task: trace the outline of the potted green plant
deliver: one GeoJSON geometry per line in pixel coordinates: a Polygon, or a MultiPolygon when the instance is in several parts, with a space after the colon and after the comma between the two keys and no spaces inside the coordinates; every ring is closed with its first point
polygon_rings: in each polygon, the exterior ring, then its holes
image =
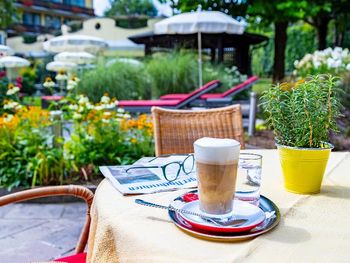
{"type": "Polygon", "coordinates": [[[289,83],[285,83],[273,85],[264,93],[262,98],[264,111],[268,114],[268,123],[273,129],[281,163],[285,187],[288,191],[303,194],[308,194],[319,193],[324,173],[330,153],[333,147],[329,142],[329,134],[330,130],[337,131],[336,119],[340,114],[340,109],[339,96],[337,88],[338,78],[328,75],[315,75],[299,81],[293,84],[289,83]]]}

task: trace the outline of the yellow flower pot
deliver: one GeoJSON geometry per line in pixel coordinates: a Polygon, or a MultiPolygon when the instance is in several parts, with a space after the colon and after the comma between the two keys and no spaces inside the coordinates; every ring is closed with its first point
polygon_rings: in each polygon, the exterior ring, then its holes
{"type": "Polygon", "coordinates": [[[284,178],[284,185],[287,191],[299,194],[315,194],[320,192],[321,184],[330,153],[334,146],[330,144],[326,144],[324,148],[306,148],[290,147],[281,145],[277,145],[284,178]]]}

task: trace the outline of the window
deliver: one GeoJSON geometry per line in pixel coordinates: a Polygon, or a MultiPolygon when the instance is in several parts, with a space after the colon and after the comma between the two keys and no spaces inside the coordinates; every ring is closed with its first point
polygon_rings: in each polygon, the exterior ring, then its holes
{"type": "Polygon", "coordinates": [[[45,26],[50,28],[59,29],[61,25],[61,21],[59,17],[55,17],[47,15],[45,17],[45,26]]]}
{"type": "Polygon", "coordinates": [[[30,13],[24,12],[22,18],[23,24],[26,25],[31,25],[40,26],[41,24],[41,19],[39,14],[34,13],[30,13]]]}
{"type": "Polygon", "coordinates": [[[63,0],[63,3],[69,5],[83,7],[85,7],[85,0],[63,0]]]}

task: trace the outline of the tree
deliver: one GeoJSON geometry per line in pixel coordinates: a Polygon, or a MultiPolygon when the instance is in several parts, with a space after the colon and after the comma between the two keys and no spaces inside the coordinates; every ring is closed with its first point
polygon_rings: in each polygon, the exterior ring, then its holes
{"type": "Polygon", "coordinates": [[[158,13],[153,4],[151,0],[110,0],[111,8],[105,12],[105,15],[108,16],[112,17],[117,16],[137,16],[141,15],[154,16],[158,13]]]}
{"type": "Polygon", "coordinates": [[[334,30],[335,28],[333,44],[335,46],[343,46],[344,35],[347,28],[349,16],[350,2],[347,0],[309,0],[308,10],[305,19],[305,21],[316,28],[317,32],[318,45],[318,49],[321,50],[327,48],[327,44],[328,26],[330,21],[334,19],[335,25],[334,30]]]}
{"type": "MultiPolygon", "coordinates": [[[[200,6],[203,10],[216,11],[220,11],[234,17],[240,16],[244,17],[248,6],[248,1],[233,0],[229,1],[211,0],[170,0],[171,4],[174,10],[178,10],[182,12],[188,12],[197,10],[200,6]]],[[[167,1],[163,0],[162,2],[167,1]]]]}
{"type": "Polygon", "coordinates": [[[261,21],[268,24],[273,23],[275,32],[274,39],[274,53],[273,76],[273,81],[276,82],[283,80],[285,73],[285,53],[287,41],[287,30],[288,24],[304,18],[305,16],[308,5],[308,1],[302,0],[298,1],[288,0],[276,0],[272,1],[258,0],[253,0],[249,6],[248,5],[247,14],[256,18],[257,17],[261,18],[261,21]]]}
{"type": "Polygon", "coordinates": [[[14,5],[14,0],[1,0],[0,3],[0,29],[5,29],[14,22],[15,18],[16,18],[14,14],[16,14],[16,9],[14,5]]]}

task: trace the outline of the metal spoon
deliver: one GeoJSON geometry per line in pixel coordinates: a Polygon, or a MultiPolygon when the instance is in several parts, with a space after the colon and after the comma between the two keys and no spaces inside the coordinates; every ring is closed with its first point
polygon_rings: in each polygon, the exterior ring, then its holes
{"type": "Polygon", "coordinates": [[[177,212],[179,213],[183,213],[193,215],[200,217],[205,220],[214,224],[218,226],[234,227],[239,226],[245,223],[249,219],[234,219],[233,217],[226,219],[222,219],[210,217],[194,212],[182,209],[175,208],[170,205],[169,206],[165,206],[145,201],[141,199],[135,199],[135,203],[146,206],[164,209],[177,212]]]}

